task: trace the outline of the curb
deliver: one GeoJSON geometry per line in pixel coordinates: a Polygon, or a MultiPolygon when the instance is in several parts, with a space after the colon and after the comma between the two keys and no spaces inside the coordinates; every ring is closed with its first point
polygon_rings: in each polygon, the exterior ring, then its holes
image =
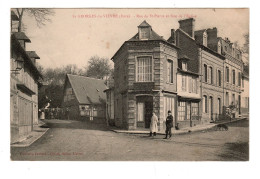
{"type": "Polygon", "coordinates": [[[16,148],[23,147],[29,147],[31,145],[44,135],[50,128],[46,128],[48,129],[45,131],[31,142],[28,144],[11,144],[11,147],[18,147],[16,148]]]}

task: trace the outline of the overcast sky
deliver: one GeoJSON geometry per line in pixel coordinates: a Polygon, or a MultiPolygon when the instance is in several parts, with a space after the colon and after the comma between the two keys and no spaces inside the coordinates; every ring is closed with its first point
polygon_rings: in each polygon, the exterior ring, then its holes
{"type": "Polygon", "coordinates": [[[27,28],[26,33],[32,42],[27,46],[27,50],[34,50],[40,57],[39,63],[45,67],[57,67],[69,64],[75,64],[79,67],[86,65],[89,58],[94,55],[111,58],[124,42],[129,39],[137,33],[137,26],[145,19],[152,27],[154,31],[167,40],[170,35],[170,28],[176,29],[179,27],[178,20],[193,17],[195,20],[195,30],[217,27],[218,31],[218,36],[223,37],[229,37],[233,42],[238,41],[241,46],[244,42],[243,34],[249,31],[249,13],[248,9],[55,9],[56,15],[50,18],[53,21],[40,28],[37,27],[35,22],[32,18],[25,16],[24,21],[27,28]],[[118,15],[115,17],[103,17],[112,14],[118,15]],[[84,14],[84,18],[78,17],[84,14]]]}

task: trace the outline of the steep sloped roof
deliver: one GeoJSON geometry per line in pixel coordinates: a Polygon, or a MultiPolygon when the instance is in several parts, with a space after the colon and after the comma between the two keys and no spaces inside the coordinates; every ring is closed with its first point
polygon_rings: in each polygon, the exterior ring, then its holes
{"type": "Polygon", "coordinates": [[[30,58],[40,59],[40,58],[36,53],[35,51],[26,51],[26,52],[30,58]]]}
{"type": "Polygon", "coordinates": [[[74,92],[77,99],[80,104],[101,104],[106,100],[106,96],[104,92],[107,88],[107,87],[104,80],[96,79],[88,77],[75,75],[69,74],[67,74],[68,79],[72,87],[74,92]]]}
{"type": "MultiPolygon", "coordinates": [[[[160,40],[167,41],[164,39],[155,32],[156,31],[151,30],[151,33],[149,39],[146,40],[160,40]]],[[[127,41],[144,41],[140,39],[139,38],[139,33],[138,33],[135,35],[130,39],[127,41]]]]}
{"type": "Polygon", "coordinates": [[[26,36],[24,32],[17,32],[13,33],[16,39],[20,40],[24,40],[26,42],[31,42],[31,40],[26,36]]]}

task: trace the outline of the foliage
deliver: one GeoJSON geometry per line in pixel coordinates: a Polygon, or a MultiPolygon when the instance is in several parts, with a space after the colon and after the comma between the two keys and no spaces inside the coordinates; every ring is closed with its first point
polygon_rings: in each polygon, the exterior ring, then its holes
{"type": "Polygon", "coordinates": [[[103,79],[108,76],[111,72],[112,69],[110,65],[109,64],[109,59],[107,58],[103,58],[96,56],[94,56],[90,58],[88,62],[88,67],[84,69],[88,72],[86,72],[86,76],[95,78],[99,79],[103,79]]]}
{"type": "Polygon", "coordinates": [[[18,28],[18,32],[21,32],[22,30],[23,20],[24,14],[28,14],[27,15],[34,18],[36,22],[38,27],[44,26],[46,23],[47,22],[51,22],[51,19],[49,17],[54,15],[55,13],[52,9],[44,8],[16,8],[16,11],[15,11],[19,19],[18,28]]]}

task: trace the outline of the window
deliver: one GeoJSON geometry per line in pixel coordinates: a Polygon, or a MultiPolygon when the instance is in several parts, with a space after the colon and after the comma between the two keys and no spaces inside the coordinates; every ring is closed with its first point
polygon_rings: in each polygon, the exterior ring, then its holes
{"type": "Polygon", "coordinates": [[[239,53],[238,55],[237,53],[237,59],[241,58],[240,57],[239,53]]]}
{"type": "Polygon", "coordinates": [[[233,76],[232,74],[233,81],[234,86],[235,84],[235,80],[236,82],[235,77],[235,70],[232,70],[232,71],[233,76]]]}
{"type": "Polygon", "coordinates": [[[212,84],[213,84],[213,72],[212,67],[209,67],[209,72],[208,73],[209,79],[209,83],[212,84]]]}
{"type": "Polygon", "coordinates": [[[229,82],[229,67],[226,67],[226,81],[229,82]]]}
{"type": "Polygon", "coordinates": [[[225,46],[225,52],[227,52],[227,46],[225,46]]]}
{"type": "Polygon", "coordinates": [[[192,91],[193,83],[191,76],[189,79],[189,93],[193,92],[192,91]]]}
{"type": "Polygon", "coordinates": [[[138,116],[137,121],[140,122],[144,121],[144,103],[142,102],[138,102],[140,103],[137,103],[138,112],[138,116]]]}
{"type": "Polygon", "coordinates": [[[137,60],[137,81],[140,82],[151,82],[152,80],[152,61],[151,57],[139,57],[137,60]]]}
{"type": "Polygon", "coordinates": [[[206,46],[207,46],[207,34],[206,30],[203,34],[203,45],[206,46]]]}
{"type": "Polygon", "coordinates": [[[186,91],[186,76],[184,75],[182,75],[182,91],[186,91]]]}
{"type": "Polygon", "coordinates": [[[169,83],[173,83],[173,61],[169,60],[168,59],[167,68],[167,80],[169,83]]]}
{"type": "Polygon", "coordinates": [[[192,91],[193,93],[197,93],[197,79],[193,77],[192,80],[192,91]]]}
{"type": "Polygon", "coordinates": [[[203,112],[206,113],[207,113],[207,96],[204,95],[203,98],[203,112]]]}
{"type": "Polygon", "coordinates": [[[149,38],[150,33],[149,35],[149,29],[151,28],[140,28],[140,39],[149,39],[149,38]]]}
{"type": "Polygon", "coordinates": [[[242,73],[238,72],[238,86],[241,86],[241,74],[242,73]]]}
{"type": "Polygon", "coordinates": [[[232,104],[235,105],[235,94],[232,94],[232,104]]]}
{"type": "Polygon", "coordinates": [[[187,71],[187,62],[182,62],[182,70],[187,71]]]}
{"type": "Polygon", "coordinates": [[[218,53],[221,54],[221,43],[222,42],[218,41],[218,53]]]}
{"type": "Polygon", "coordinates": [[[179,101],[178,104],[178,121],[182,121],[185,120],[185,114],[186,102],[184,101],[179,101]]]}
{"type": "Polygon", "coordinates": [[[226,106],[229,106],[229,94],[230,93],[226,92],[226,106]]]}
{"type": "Polygon", "coordinates": [[[204,82],[207,82],[207,66],[208,65],[204,64],[204,82]]]}
{"type": "Polygon", "coordinates": [[[221,86],[221,72],[222,71],[218,70],[218,85],[221,86]]]}
{"type": "Polygon", "coordinates": [[[200,119],[198,118],[199,114],[199,103],[196,103],[192,102],[191,105],[191,111],[192,119],[200,119]]]}
{"type": "Polygon", "coordinates": [[[217,105],[218,109],[217,113],[220,114],[221,114],[221,100],[222,99],[218,98],[218,107],[217,105]]]}
{"type": "Polygon", "coordinates": [[[165,110],[164,111],[165,117],[166,119],[169,110],[171,110],[172,114],[172,116],[174,116],[174,112],[175,104],[174,106],[175,100],[173,97],[168,97],[168,96],[164,98],[164,102],[165,110]]]}

